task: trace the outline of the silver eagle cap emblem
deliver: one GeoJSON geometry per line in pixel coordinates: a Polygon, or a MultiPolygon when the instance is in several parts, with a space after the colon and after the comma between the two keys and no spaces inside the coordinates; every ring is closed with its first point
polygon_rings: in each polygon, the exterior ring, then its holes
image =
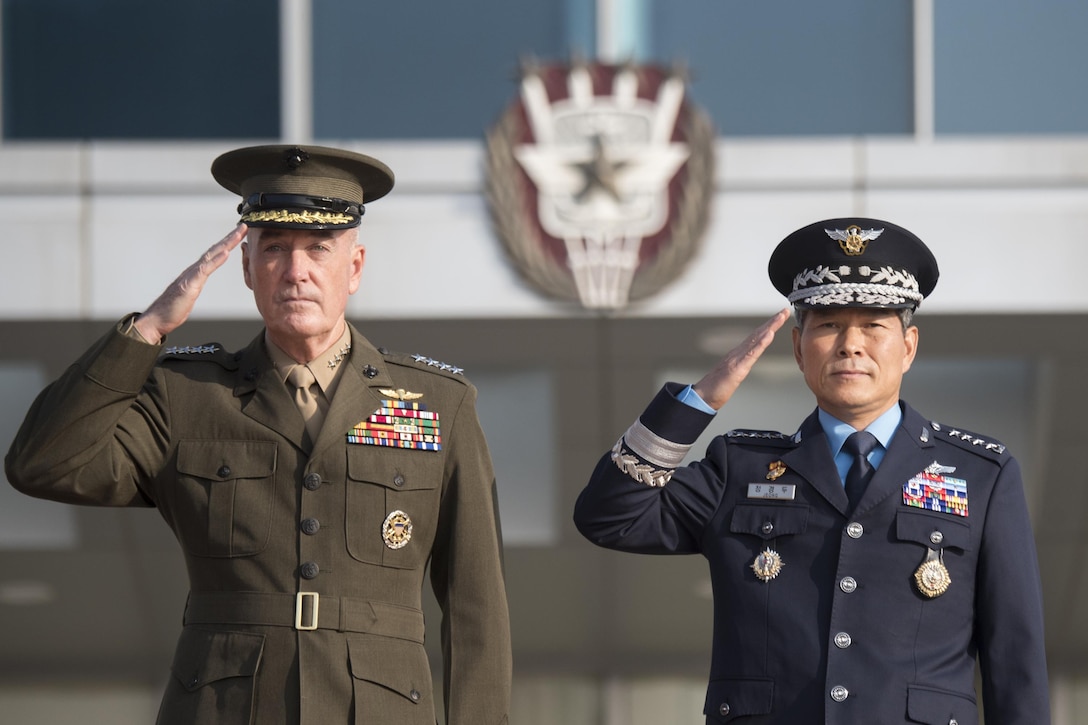
{"type": "Polygon", "coordinates": [[[845,230],[824,229],[831,239],[837,240],[843,252],[849,256],[859,256],[865,251],[868,242],[877,238],[883,233],[885,229],[872,229],[864,230],[856,225],[851,225],[845,230]]]}

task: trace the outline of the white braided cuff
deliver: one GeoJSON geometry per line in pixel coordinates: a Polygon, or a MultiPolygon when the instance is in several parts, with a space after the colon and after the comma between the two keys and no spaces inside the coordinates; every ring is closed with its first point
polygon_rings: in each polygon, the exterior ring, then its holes
{"type": "Polygon", "coordinates": [[[665,470],[658,470],[651,466],[643,463],[638,457],[629,453],[623,446],[622,437],[611,450],[611,459],[620,470],[638,482],[653,487],[662,487],[668,483],[674,473],[673,469],[665,470]]]}
{"type": "Polygon", "coordinates": [[[691,448],[691,444],[680,444],[670,441],[655,434],[637,419],[629,428],[623,438],[628,448],[634,453],[650,463],[662,468],[674,469],[680,465],[691,448]]]}

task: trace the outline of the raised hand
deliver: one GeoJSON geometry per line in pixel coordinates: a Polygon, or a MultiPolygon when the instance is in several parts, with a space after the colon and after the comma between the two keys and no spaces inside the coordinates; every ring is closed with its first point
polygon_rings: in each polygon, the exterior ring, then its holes
{"type": "Polygon", "coordinates": [[[227,235],[211,247],[194,263],[190,266],[139,316],[134,325],[136,329],[147,341],[156,344],[187,320],[210,275],[225,263],[233,249],[243,240],[248,230],[247,225],[239,224],[227,235]]]}
{"type": "Polygon", "coordinates": [[[716,410],[721,408],[732,396],[751,370],[753,366],[773,340],[776,333],[790,316],[790,308],[784,308],[754,331],[740,344],[723,357],[714,368],[693,386],[694,391],[709,405],[716,410]]]}

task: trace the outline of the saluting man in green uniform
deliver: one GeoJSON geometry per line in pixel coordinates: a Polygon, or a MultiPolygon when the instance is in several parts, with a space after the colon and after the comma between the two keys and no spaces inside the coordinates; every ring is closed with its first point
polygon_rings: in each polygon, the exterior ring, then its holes
{"type": "Polygon", "coordinates": [[[511,652],[494,473],[475,409],[476,390],[453,365],[373,347],[344,317],[348,299],[359,287],[365,252],[357,237],[364,205],[390,192],[394,176],[383,163],[360,154],[324,147],[264,146],[235,150],[216,158],[211,171],[221,185],[242,197],[240,224],[187,269],[143,313],[127,316],[37,397],[5,460],[7,478],[29,495],[75,504],[157,507],[184,550],[190,583],[185,619],[158,719],[159,724],[434,724],[436,720],[421,601],[425,567],[443,614],[444,696],[447,725],[506,724],[510,698],[511,652]],[[166,337],[186,321],[205,283],[240,244],[245,281],[266,327],[245,349],[230,353],[217,344],[164,348],[166,337]]]}

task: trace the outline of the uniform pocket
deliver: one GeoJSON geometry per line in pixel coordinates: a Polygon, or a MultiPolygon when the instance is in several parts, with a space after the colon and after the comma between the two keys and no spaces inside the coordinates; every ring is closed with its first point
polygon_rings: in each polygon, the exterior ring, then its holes
{"type": "Polygon", "coordinates": [[[751,504],[741,503],[735,507],[730,524],[730,532],[753,535],[763,540],[767,540],[782,536],[804,533],[807,529],[810,510],[809,505],[784,503],[780,504],[751,504]]]}
{"type": "Polygon", "coordinates": [[[910,721],[930,725],[978,725],[978,715],[977,704],[973,696],[932,688],[914,685],[908,687],[907,713],[910,721]]]}
{"type": "Polygon", "coordinates": [[[354,722],[358,725],[369,725],[373,723],[397,723],[401,725],[433,725],[435,719],[431,675],[426,653],[422,645],[404,640],[364,634],[348,635],[348,650],[354,686],[355,710],[354,722]]]}
{"type": "Polygon", "coordinates": [[[710,681],[703,713],[713,722],[729,723],[738,717],[769,714],[772,709],[774,684],[772,680],[758,679],[719,679],[710,681]]]}
{"type": "Polygon", "coordinates": [[[250,722],[253,713],[255,679],[263,653],[264,635],[206,630],[186,626],[180,636],[171,670],[172,674],[162,701],[157,721],[157,725],[181,725],[250,722]]]}
{"type": "Polygon", "coordinates": [[[439,509],[440,483],[445,458],[436,452],[377,448],[365,446],[348,446],[345,529],[348,552],[353,558],[362,562],[397,568],[418,568],[426,563],[435,534],[439,509]]]}
{"type": "Polygon", "coordinates": [[[189,440],[179,442],[177,457],[177,485],[173,487],[174,495],[173,503],[176,531],[186,551],[191,555],[209,557],[233,557],[254,555],[264,550],[269,541],[274,503],[274,489],[277,452],[276,443],[272,441],[256,441],[189,440]]]}
{"type": "Polygon", "coordinates": [[[898,511],[896,518],[896,531],[898,540],[918,543],[933,549],[954,549],[965,552],[972,550],[970,525],[949,514],[929,513],[905,507],[898,511]]]}

